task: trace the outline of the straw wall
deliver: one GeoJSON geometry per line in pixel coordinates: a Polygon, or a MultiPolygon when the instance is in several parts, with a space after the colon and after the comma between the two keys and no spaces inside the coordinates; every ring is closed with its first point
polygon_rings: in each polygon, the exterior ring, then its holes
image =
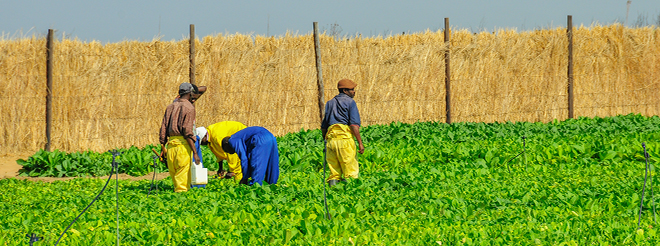
{"type": "Polygon", "coordinates": [[[33,38],[10,41],[0,41],[0,99],[4,102],[0,104],[0,153],[10,153],[18,151],[29,151],[38,150],[39,147],[43,148],[46,142],[45,133],[46,64],[46,40],[33,38]]]}
{"type": "MultiPolygon", "coordinates": [[[[188,41],[123,42],[103,45],[99,43],[64,39],[55,42],[52,145],[54,149],[73,151],[90,149],[100,151],[121,147],[155,144],[164,109],[175,98],[179,83],[188,81],[188,41]]],[[[205,37],[196,42],[196,83],[210,88],[196,104],[198,127],[225,120],[233,120],[266,127],[277,135],[319,127],[315,60],[312,36],[255,37],[238,35],[205,37]]],[[[567,119],[567,46],[566,29],[557,29],[523,32],[501,30],[495,33],[472,33],[462,30],[451,32],[452,121],[502,122],[503,121],[546,121],[567,119]]],[[[356,98],[364,125],[422,121],[445,121],[444,60],[445,45],[441,31],[383,38],[355,38],[336,40],[328,36],[321,37],[325,101],[337,95],[336,82],[344,77],[357,81],[356,98]]],[[[575,116],[609,116],[632,113],[659,115],[660,31],[656,28],[631,29],[615,25],[603,27],[577,28],[574,34],[575,116]]],[[[45,38],[26,38],[15,40],[0,40],[0,96],[5,102],[0,108],[0,153],[37,151],[45,145],[45,38]]]]}
{"type": "Polygon", "coordinates": [[[496,34],[488,33],[473,34],[465,31],[453,33],[452,52],[452,94],[455,99],[452,106],[456,121],[488,122],[519,121],[549,121],[553,119],[564,119],[568,116],[567,105],[567,41],[565,28],[521,33],[509,30],[502,30],[496,34]]]}
{"type": "Polygon", "coordinates": [[[597,116],[609,116],[632,113],[640,113],[644,115],[660,115],[660,28],[645,28],[631,29],[620,26],[611,26],[609,27],[596,27],[589,29],[580,29],[575,33],[576,37],[575,48],[575,94],[576,115],[592,117],[597,116]]]}

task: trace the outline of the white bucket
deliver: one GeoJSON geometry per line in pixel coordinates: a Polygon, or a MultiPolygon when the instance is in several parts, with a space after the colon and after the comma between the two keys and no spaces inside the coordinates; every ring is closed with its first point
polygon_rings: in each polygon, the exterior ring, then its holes
{"type": "Polygon", "coordinates": [[[206,185],[208,182],[208,169],[203,167],[204,166],[200,163],[201,164],[196,164],[192,161],[191,168],[191,185],[206,185]]]}

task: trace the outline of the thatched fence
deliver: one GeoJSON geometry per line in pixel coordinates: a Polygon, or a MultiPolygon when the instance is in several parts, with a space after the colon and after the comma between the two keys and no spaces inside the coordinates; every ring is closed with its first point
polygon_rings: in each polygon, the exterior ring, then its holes
{"type": "MultiPolygon", "coordinates": [[[[445,45],[443,31],[386,37],[357,37],[339,40],[322,34],[320,41],[325,101],[336,95],[336,81],[349,77],[358,83],[356,99],[365,125],[384,124],[392,122],[445,121],[445,52],[448,48],[451,55],[451,122],[472,121],[486,122],[563,120],[567,118],[567,28],[522,32],[501,29],[495,33],[472,33],[465,30],[452,31],[450,45],[445,45]]],[[[189,81],[189,45],[187,40],[142,42],[132,41],[104,44],[66,39],[55,39],[53,52],[52,148],[69,151],[91,150],[102,151],[118,147],[139,146],[156,143],[164,109],[176,96],[179,83],[189,81]]],[[[195,42],[195,79],[197,84],[209,86],[209,90],[197,103],[197,125],[202,126],[225,120],[241,121],[247,125],[261,125],[278,135],[320,127],[313,35],[272,37],[237,35],[205,37],[195,42]]],[[[660,109],[660,30],[656,28],[627,28],[619,25],[574,28],[574,116],[609,116],[632,113],[659,115],[660,109]]],[[[4,102],[0,107],[0,153],[33,152],[45,146],[46,78],[46,38],[33,37],[0,41],[0,97],[4,102]]]]}

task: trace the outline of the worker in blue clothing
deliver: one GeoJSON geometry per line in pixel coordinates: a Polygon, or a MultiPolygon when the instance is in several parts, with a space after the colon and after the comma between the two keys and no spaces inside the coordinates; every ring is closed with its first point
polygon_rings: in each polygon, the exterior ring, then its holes
{"type": "Polygon", "coordinates": [[[276,139],[273,134],[263,127],[256,126],[252,126],[239,131],[230,136],[222,139],[222,147],[225,152],[229,154],[237,154],[240,159],[243,176],[240,182],[242,184],[252,185],[255,183],[262,185],[264,180],[269,184],[276,184],[279,177],[279,154],[276,139]]]}

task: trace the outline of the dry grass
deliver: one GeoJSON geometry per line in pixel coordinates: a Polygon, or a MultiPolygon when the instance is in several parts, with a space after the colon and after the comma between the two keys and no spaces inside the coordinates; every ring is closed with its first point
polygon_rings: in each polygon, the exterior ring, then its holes
{"type": "Polygon", "coordinates": [[[607,116],[632,113],[640,113],[644,115],[660,115],[660,57],[660,29],[647,27],[634,29],[626,28],[620,25],[603,27],[581,28],[576,31],[575,36],[585,36],[585,38],[576,39],[575,65],[576,95],[576,115],[592,117],[597,116],[607,116]]]}
{"type": "Polygon", "coordinates": [[[457,121],[489,122],[518,121],[548,121],[554,119],[565,119],[567,115],[567,94],[566,90],[567,78],[566,66],[567,54],[566,29],[554,29],[529,32],[518,32],[510,30],[499,30],[496,34],[483,32],[475,35],[466,31],[454,32],[452,40],[452,79],[453,109],[457,121]]]}
{"type": "MultiPolygon", "coordinates": [[[[53,122],[53,148],[70,151],[89,149],[103,151],[114,148],[157,143],[157,134],[165,107],[175,98],[179,83],[188,81],[188,40],[140,42],[129,41],[104,45],[64,39],[55,43],[53,122]]],[[[198,127],[225,120],[235,120],[250,125],[264,126],[277,135],[319,127],[314,49],[312,35],[286,35],[282,37],[265,37],[236,34],[205,37],[196,43],[196,80],[198,85],[207,85],[210,90],[196,103],[198,127]]],[[[501,122],[506,121],[548,121],[567,118],[566,29],[558,29],[523,32],[508,30],[475,34],[462,30],[452,32],[451,51],[452,105],[453,121],[501,122]]],[[[410,35],[340,40],[327,36],[321,38],[325,101],[336,95],[336,82],[343,78],[350,78],[358,83],[356,99],[364,125],[422,121],[445,121],[444,60],[445,45],[442,32],[425,32],[410,35]]],[[[575,28],[575,116],[608,116],[631,113],[659,114],[660,33],[657,28],[631,29],[614,25],[575,28]]],[[[0,153],[37,150],[45,145],[45,39],[32,37],[0,41],[0,96],[6,103],[1,106],[0,153]]]]}
{"type": "Polygon", "coordinates": [[[25,150],[35,150],[45,145],[45,108],[46,86],[46,43],[45,39],[33,37],[10,41],[0,39],[0,98],[4,103],[0,104],[0,153],[13,153],[25,150]]]}

